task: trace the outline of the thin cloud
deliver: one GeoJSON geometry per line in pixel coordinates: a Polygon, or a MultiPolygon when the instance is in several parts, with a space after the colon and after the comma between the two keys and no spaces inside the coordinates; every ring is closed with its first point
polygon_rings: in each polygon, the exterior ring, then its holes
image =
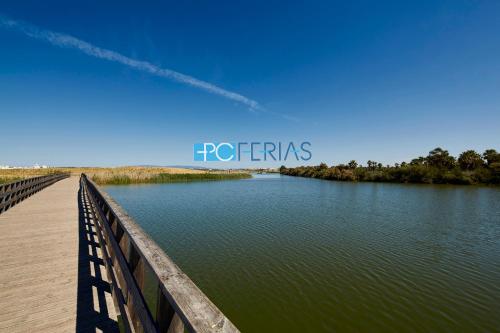
{"type": "Polygon", "coordinates": [[[15,20],[9,19],[0,15],[0,25],[20,32],[32,38],[44,41],[59,47],[76,49],[90,56],[123,64],[137,70],[145,72],[191,86],[245,105],[249,107],[251,111],[264,111],[257,101],[253,100],[242,95],[231,91],[226,90],[215,85],[175,71],[170,69],[161,68],[146,61],[142,61],[130,58],[117,52],[102,48],[96,46],[67,34],[60,33],[40,28],[31,24],[15,20]]]}

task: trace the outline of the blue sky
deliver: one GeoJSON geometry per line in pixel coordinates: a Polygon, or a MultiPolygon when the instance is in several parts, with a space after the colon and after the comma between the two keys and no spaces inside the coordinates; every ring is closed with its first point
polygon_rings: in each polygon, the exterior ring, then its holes
{"type": "MultiPolygon", "coordinates": [[[[354,159],[364,164],[368,159],[389,163],[407,160],[440,146],[455,154],[467,149],[500,148],[500,1],[448,1],[309,1],[288,3],[275,1],[199,1],[129,4],[120,2],[4,1],[0,7],[0,15],[53,31],[70,35],[104,49],[112,50],[130,58],[147,61],[156,66],[177,71],[257,101],[264,111],[252,112],[248,106],[188,85],[139,71],[119,63],[93,57],[71,48],[62,48],[0,26],[0,115],[1,127],[0,164],[23,165],[36,163],[54,165],[200,165],[193,162],[192,143],[208,141],[311,141],[313,158],[308,164],[345,162],[354,159]],[[298,119],[288,121],[284,115],[298,119]]],[[[254,162],[204,165],[229,167],[258,166],[254,162]]],[[[281,165],[258,163],[263,166],[281,165]]]]}

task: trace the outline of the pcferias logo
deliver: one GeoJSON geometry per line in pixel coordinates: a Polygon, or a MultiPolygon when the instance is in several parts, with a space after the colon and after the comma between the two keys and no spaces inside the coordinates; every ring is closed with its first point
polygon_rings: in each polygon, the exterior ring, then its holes
{"type": "Polygon", "coordinates": [[[212,161],[224,162],[235,161],[285,161],[290,160],[303,161],[307,161],[312,158],[311,147],[311,142],[304,141],[299,143],[291,142],[236,142],[213,142],[195,143],[193,147],[194,161],[201,161],[205,162],[212,161]]]}

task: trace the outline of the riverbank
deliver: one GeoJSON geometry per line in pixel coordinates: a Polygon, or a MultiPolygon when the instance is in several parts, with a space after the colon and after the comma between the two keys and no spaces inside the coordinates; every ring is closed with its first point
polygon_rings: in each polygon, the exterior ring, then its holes
{"type": "Polygon", "coordinates": [[[447,151],[437,147],[425,157],[418,157],[409,162],[396,163],[392,166],[388,165],[384,166],[380,163],[368,160],[367,166],[362,166],[353,160],[346,164],[335,165],[330,167],[324,163],[317,166],[303,166],[292,168],[280,167],[280,173],[284,175],[323,179],[327,180],[373,182],[410,183],[435,184],[484,185],[500,185],[500,154],[493,149],[487,150],[481,155],[471,150],[464,152],[457,158],[450,155],[447,151]]]}
{"type": "Polygon", "coordinates": [[[338,181],[363,182],[407,183],[424,184],[440,184],[463,185],[494,185],[498,186],[500,182],[499,176],[484,168],[478,172],[468,171],[462,171],[457,169],[449,170],[442,170],[434,168],[419,166],[391,167],[383,167],[372,169],[365,167],[358,167],[353,169],[343,166],[337,166],[327,167],[321,165],[319,166],[304,166],[293,168],[282,168],[280,174],[291,176],[338,181]]]}
{"type": "Polygon", "coordinates": [[[247,173],[223,173],[207,172],[205,173],[179,173],[175,174],[167,173],[154,174],[146,177],[134,177],[133,175],[121,174],[115,174],[110,176],[94,175],[91,179],[99,185],[122,185],[148,183],[169,183],[180,182],[203,181],[210,181],[231,180],[251,178],[252,176],[247,173]]]}
{"type": "Polygon", "coordinates": [[[211,171],[181,168],[153,167],[123,167],[107,168],[85,167],[60,167],[56,168],[36,169],[4,169],[0,170],[0,183],[5,183],[27,178],[52,174],[63,173],[69,173],[73,175],[78,175],[84,173],[99,185],[119,185],[147,183],[165,183],[176,182],[205,181],[226,180],[251,178],[250,173],[221,171],[219,170],[211,171]]]}

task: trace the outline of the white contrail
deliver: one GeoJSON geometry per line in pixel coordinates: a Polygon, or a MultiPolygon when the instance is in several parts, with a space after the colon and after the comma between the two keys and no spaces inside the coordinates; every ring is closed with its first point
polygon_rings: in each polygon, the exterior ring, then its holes
{"type": "Polygon", "coordinates": [[[237,93],[229,91],[212,84],[172,70],[158,67],[146,61],[136,60],[110,50],[101,48],[69,35],[42,29],[31,24],[6,18],[0,15],[0,25],[19,31],[30,37],[40,40],[46,41],[53,45],[60,47],[64,47],[77,49],[86,54],[95,57],[112,61],[117,62],[135,69],[147,72],[157,76],[166,78],[198,88],[213,94],[219,95],[247,106],[253,111],[263,111],[263,108],[255,101],[237,93]]]}

